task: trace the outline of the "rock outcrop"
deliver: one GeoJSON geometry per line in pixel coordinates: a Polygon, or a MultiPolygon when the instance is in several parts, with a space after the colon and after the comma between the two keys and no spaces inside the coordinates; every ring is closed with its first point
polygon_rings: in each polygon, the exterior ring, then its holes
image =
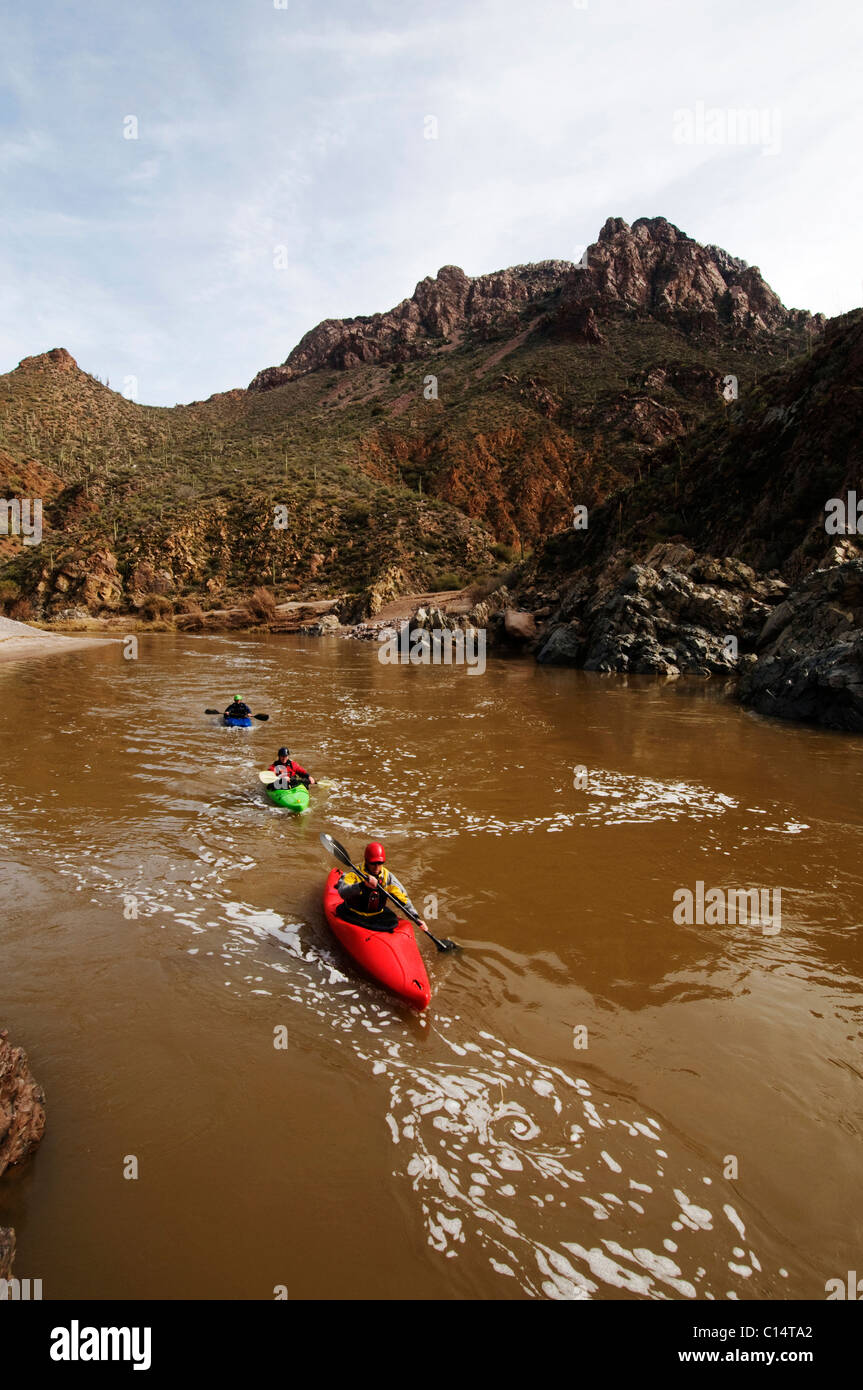
{"type": "Polygon", "coordinates": [[[740,560],[698,555],[683,545],[656,546],[641,563],[629,564],[617,556],[597,575],[581,577],[543,627],[534,649],[539,663],[572,666],[594,671],[675,676],[683,674],[740,676],[738,694],[742,702],[769,716],[813,722],[848,732],[863,732],[863,557],[836,546],[835,563],[811,573],[794,589],[778,578],[760,577],[740,560]]]}
{"type": "Polygon", "coordinates": [[[620,560],[613,561],[594,581],[575,590],[548,624],[536,656],[540,663],[576,665],[592,671],[666,675],[734,673],[740,654],[753,651],[772,608],[782,600],[788,587],[779,580],[760,580],[752,569],[736,560],[699,556],[685,546],[659,545],[640,563],[629,565],[622,574],[620,560]]]}
{"type": "Polygon", "coordinates": [[[76,372],[80,370],[74,358],[65,348],[55,348],[45,352],[22,359],[18,365],[18,369],[24,371],[49,371],[76,372]]]}
{"type": "Polygon", "coordinates": [[[756,660],[749,663],[743,673],[740,691],[742,701],[762,713],[789,719],[812,721],[840,730],[863,732],[863,559],[815,571],[773,611],[759,635],[756,660]]]}
{"type": "Polygon", "coordinates": [[[771,334],[809,322],[819,331],[824,318],[813,319],[806,311],[786,310],[757,270],[715,246],[702,246],[662,217],[640,218],[630,226],[621,218],[609,217],[596,242],[588,248],[584,264],[574,268],[562,288],[559,306],[549,315],[549,325],[565,332],[582,323],[591,310],[599,321],[621,311],[641,312],[690,332],[771,334]]]}
{"type": "Polygon", "coordinates": [[[27,1056],[23,1049],[12,1047],[8,1042],[8,1034],[4,1029],[0,1034],[0,1176],[8,1166],[22,1161],[35,1149],[42,1137],[45,1125],[44,1093],[31,1073],[27,1056]]]}
{"type": "MultiPolygon", "coordinates": [[[[14,1048],[9,1044],[7,1030],[0,1030],[0,1177],[8,1166],[21,1162],[35,1149],[42,1137],[45,1125],[44,1092],[32,1075],[26,1053],[20,1048],[14,1048]]],[[[15,1249],[15,1232],[12,1228],[0,1227],[0,1278],[11,1278],[15,1249]]]]}
{"type": "Polygon", "coordinates": [[[428,277],[417,285],[413,295],[388,312],[343,320],[327,319],[305,334],[283,364],[260,372],[249,385],[250,391],[265,391],[320,368],[348,369],[369,362],[403,363],[421,355],[430,348],[438,347],[468,332],[479,340],[518,331],[523,310],[546,299],[561,286],[572,267],[570,262],[552,260],[515,267],[471,279],[457,266],[443,266],[435,277],[428,277]]]}

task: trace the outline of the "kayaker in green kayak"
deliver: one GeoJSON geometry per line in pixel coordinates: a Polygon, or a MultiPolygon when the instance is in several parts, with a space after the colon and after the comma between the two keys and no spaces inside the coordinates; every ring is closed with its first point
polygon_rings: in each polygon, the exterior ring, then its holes
{"type": "Polygon", "coordinates": [[[278,751],[275,761],[270,765],[269,770],[277,774],[277,780],[272,785],[276,788],[283,788],[295,786],[302,782],[307,788],[318,783],[316,779],[299,764],[293,761],[290,756],[290,750],[286,747],[282,747],[278,751]]]}
{"type": "Polygon", "coordinates": [[[342,874],[335,887],[343,901],[335,914],[349,922],[382,931],[393,931],[399,919],[387,904],[387,899],[379,888],[384,887],[405,907],[416,913],[404,887],[385,865],[386,853],[381,842],[371,842],[366,847],[364,854],[365,879],[351,870],[342,874]]]}

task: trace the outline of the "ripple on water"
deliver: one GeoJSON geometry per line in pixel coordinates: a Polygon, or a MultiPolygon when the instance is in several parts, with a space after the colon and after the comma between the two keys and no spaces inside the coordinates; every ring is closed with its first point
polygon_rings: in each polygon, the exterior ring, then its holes
{"type": "MultiPolygon", "coordinates": [[[[223,809],[200,807],[183,832],[182,849],[142,863],[127,851],[99,852],[82,837],[54,865],[88,891],[134,900],[137,917],[186,936],[191,960],[215,955],[225,967],[225,985],[243,995],[278,994],[298,1005],[366,1068],[381,1092],[381,1116],[396,1151],[396,1178],[411,1195],[430,1246],[444,1260],[457,1260],[466,1249],[483,1251],[491,1275],[533,1297],[578,1300],[618,1293],[649,1299],[771,1296],[776,1288],[736,1208],[726,1201],[704,1206],[693,1197],[711,1177],[695,1168],[687,1147],[631,1102],[607,1099],[595,1082],[542,1062],[486,1032],[470,1034],[465,1023],[439,1014],[421,1024],[422,1049],[387,999],[345,974],[337,949],[310,943],[307,923],[245,902],[236,892],[238,878],[257,864],[236,846],[243,815],[261,810],[253,804],[238,810],[236,825],[223,809]],[[429,1061],[429,1031],[439,1054],[429,1061]],[[705,1271],[721,1269],[721,1283],[705,1271]]],[[[719,817],[737,803],[707,787],[605,773],[595,775],[579,811],[518,820],[475,816],[447,789],[447,800],[430,799],[426,787],[400,789],[398,801],[367,789],[361,824],[337,808],[356,803],[351,786],[332,790],[336,823],[359,834],[370,821],[393,829],[409,820],[414,835],[528,833],[600,820],[606,824],[719,817]]],[[[377,720],[376,709],[354,709],[356,723],[377,720]]],[[[164,773],[161,762],[141,765],[145,776],[164,773]]]]}

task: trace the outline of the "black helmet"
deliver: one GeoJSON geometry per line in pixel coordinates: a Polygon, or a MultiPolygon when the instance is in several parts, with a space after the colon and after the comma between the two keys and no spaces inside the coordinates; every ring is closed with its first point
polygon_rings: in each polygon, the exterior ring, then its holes
{"type": "Polygon", "coordinates": [[[278,751],[277,756],[278,758],[290,756],[290,750],[286,747],[281,747],[278,751]]]}

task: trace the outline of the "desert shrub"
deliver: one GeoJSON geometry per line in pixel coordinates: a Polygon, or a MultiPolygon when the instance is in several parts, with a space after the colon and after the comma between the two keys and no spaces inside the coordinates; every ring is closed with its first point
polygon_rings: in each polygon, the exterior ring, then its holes
{"type": "Polygon", "coordinates": [[[187,596],[178,600],[175,606],[175,612],[188,615],[199,615],[203,612],[200,602],[195,597],[187,596]]]}
{"type": "Polygon", "coordinates": [[[6,579],[0,581],[0,611],[7,613],[12,604],[21,597],[20,589],[19,585],[12,580],[6,579]]]}
{"type": "Polygon", "coordinates": [[[432,589],[436,591],[453,590],[460,589],[462,585],[462,580],[460,576],[453,571],[445,571],[431,577],[430,582],[432,589]]]}
{"type": "Polygon", "coordinates": [[[149,593],[144,598],[140,607],[140,615],[145,621],[152,622],[163,619],[169,614],[173,612],[173,605],[170,599],[161,594],[155,593],[149,593]]]}
{"type": "Polygon", "coordinates": [[[8,608],[8,615],[11,619],[22,622],[29,622],[34,616],[32,603],[27,597],[18,598],[11,602],[8,608]]]}
{"type": "Polygon", "coordinates": [[[471,583],[467,590],[467,596],[470,601],[475,604],[486,598],[500,587],[501,581],[497,575],[482,575],[471,583]]]}
{"type": "Polygon", "coordinates": [[[263,587],[257,587],[244,605],[247,613],[252,620],[260,622],[268,622],[274,620],[276,613],[276,605],[274,596],[269,590],[263,587]]]}

